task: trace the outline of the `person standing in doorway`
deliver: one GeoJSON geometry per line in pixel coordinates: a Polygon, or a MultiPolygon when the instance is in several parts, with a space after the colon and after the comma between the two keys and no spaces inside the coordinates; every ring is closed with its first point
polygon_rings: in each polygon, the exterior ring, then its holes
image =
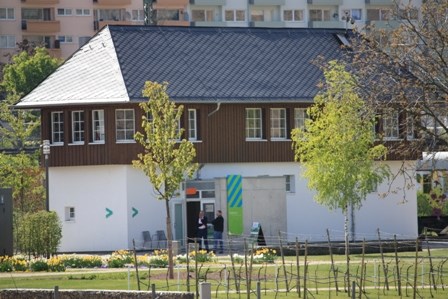
{"type": "Polygon", "coordinates": [[[199,213],[198,224],[197,235],[199,243],[199,249],[202,250],[202,240],[203,240],[205,248],[207,251],[208,252],[209,250],[207,236],[208,233],[207,228],[207,218],[204,213],[205,212],[201,210],[199,213]]]}
{"type": "Polygon", "coordinates": [[[223,243],[222,236],[223,238],[224,219],[222,215],[222,211],[218,209],[216,216],[216,217],[212,222],[214,229],[214,247],[215,253],[223,253],[223,243]]]}

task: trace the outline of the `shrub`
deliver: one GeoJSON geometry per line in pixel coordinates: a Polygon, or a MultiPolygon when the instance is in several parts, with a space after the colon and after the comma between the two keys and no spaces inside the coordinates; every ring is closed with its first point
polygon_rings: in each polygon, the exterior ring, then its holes
{"type": "Polygon", "coordinates": [[[10,257],[6,256],[0,256],[0,272],[9,272],[13,271],[13,265],[12,260],[10,257]]]}
{"type": "Polygon", "coordinates": [[[30,262],[30,267],[31,271],[36,272],[44,271],[48,271],[49,269],[49,267],[46,260],[44,259],[37,259],[30,262]]]}
{"type": "Polygon", "coordinates": [[[155,250],[152,256],[149,257],[149,266],[155,268],[166,268],[168,265],[168,254],[166,250],[155,250]]]}
{"type": "Polygon", "coordinates": [[[102,266],[103,262],[100,256],[88,256],[66,255],[62,255],[61,259],[65,267],[70,268],[97,268],[102,266]]]}

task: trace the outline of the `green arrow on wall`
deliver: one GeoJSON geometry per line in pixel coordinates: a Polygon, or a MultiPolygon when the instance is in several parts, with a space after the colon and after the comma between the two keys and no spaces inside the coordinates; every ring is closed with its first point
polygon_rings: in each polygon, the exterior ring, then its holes
{"type": "Polygon", "coordinates": [[[106,209],[106,218],[109,218],[113,213],[113,211],[107,208],[106,209]]]}
{"type": "Polygon", "coordinates": [[[132,217],[133,219],[139,212],[136,208],[132,207],[132,212],[133,210],[132,217]]]}

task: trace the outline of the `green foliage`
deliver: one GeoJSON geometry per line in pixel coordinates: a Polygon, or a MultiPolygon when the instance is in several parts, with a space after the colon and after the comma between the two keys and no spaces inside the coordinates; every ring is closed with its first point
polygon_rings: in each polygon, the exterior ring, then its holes
{"type": "Polygon", "coordinates": [[[268,248],[260,248],[256,250],[255,251],[253,257],[253,263],[257,264],[262,263],[274,263],[277,256],[276,250],[268,248]]]}
{"type": "Polygon", "coordinates": [[[175,103],[171,102],[166,91],[167,87],[167,83],[161,84],[147,81],[142,94],[150,99],[148,102],[139,104],[145,115],[151,116],[150,118],[143,116],[142,126],[144,133],[136,132],[135,138],[144,148],[144,153],[138,154],[138,160],[133,160],[133,165],[142,170],[149,179],[161,199],[170,200],[176,193],[182,181],[184,181],[186,176],[191,177],[197,168],[197,164],[192,162],[196,154],[195,149],[192,143],[184,139],[179,142],[183,133],[183,129],[179,130],[178,126],[183,110],[183,106],[176,107],[175,103]]]}
{"type": "Polygon", "coordinates": [[[149,266],[155,268],[166,268],[168,265],[168,252],[165,250],[155,250],[151,256],[149,258],[149,266]]]}
{"type": "Polygon", "coordinates": [[[28,93],[32,90],[57,68],[59,64],[59,60],[51,57],[45,48],[41,47],[35,49],[33,56],[24,50],[12,58],[12,63],[5,66],[3,70],[3,81],[0,85],[8,94],[15,94],[22,96],[28,93]]]}
{"type": "Polygon", "coordinates": [[[125,266],[127,264],[133,264],[133,258],[132,253],[126,250],[119,250],[114,252],[113,252],[107,262],[108,267],[113,268],[121,268],[125,266]]]}
{"type": "Polygon", "coordinates": [[[326,89],[315,97],[315,104],[307,110],[309,117],[306,123],[306,130],[297,129],[293,130],[292,138],[296,161],[303,163],[305,167],[304,175],[308,180],[309,189],[317,190],[314,199],[331,210],[340,208],[345,213],[349,205],[359,208],[368,193],[372,192],[382,181],[390,175],[390,170],[386,164],[374,162],[385,157],[387,150],[385,146],[381,145],[374,146],[375,137],[373,130],[375,120],[373,111],[370,111],[356,92],[356,83],[353,77],[345,70],[343,65],[333,60],[324,71],[326,82],[326,89]]]}
{"type": "Polygon", "coordinates": [[[66,268],[98,268],[102,266],[103,262],[101,257],[99,256],[95,256],[87,255],[89,256],[68,255],[61,255],[60,258],[63,264],[66,268]]]}
{"type": "Polygon", "coordinates": [[[62,226],[56,212],[39,211],[39,212],[26,214],[20,217],[17,230],[17,242],[16,246],[19,251],[29,256],[40,257],[49,257],[56,253],[62,237],[62,226]]]}

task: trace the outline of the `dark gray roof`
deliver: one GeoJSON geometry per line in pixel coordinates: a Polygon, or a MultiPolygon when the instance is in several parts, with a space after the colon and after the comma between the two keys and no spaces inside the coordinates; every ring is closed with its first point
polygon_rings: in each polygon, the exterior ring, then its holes
{"type": "Polygon", "coordinates": [[[23,99],[19,106],[42,106],[49,105],[139,101],[145,100],[141,94],[145,81],[169,82],[168,94],[175,102],[266,102],[311,101],[317,92],[317,84],[322,78],[322,72],[311,62],[319,56],[329,59],[338,59],[342,57],[341,41],[336,36],[342,30],[297,28],[270,29],[266,28],[223,28],[128,26],[108,26],[96,35],[41,85],[23,99]]]}

